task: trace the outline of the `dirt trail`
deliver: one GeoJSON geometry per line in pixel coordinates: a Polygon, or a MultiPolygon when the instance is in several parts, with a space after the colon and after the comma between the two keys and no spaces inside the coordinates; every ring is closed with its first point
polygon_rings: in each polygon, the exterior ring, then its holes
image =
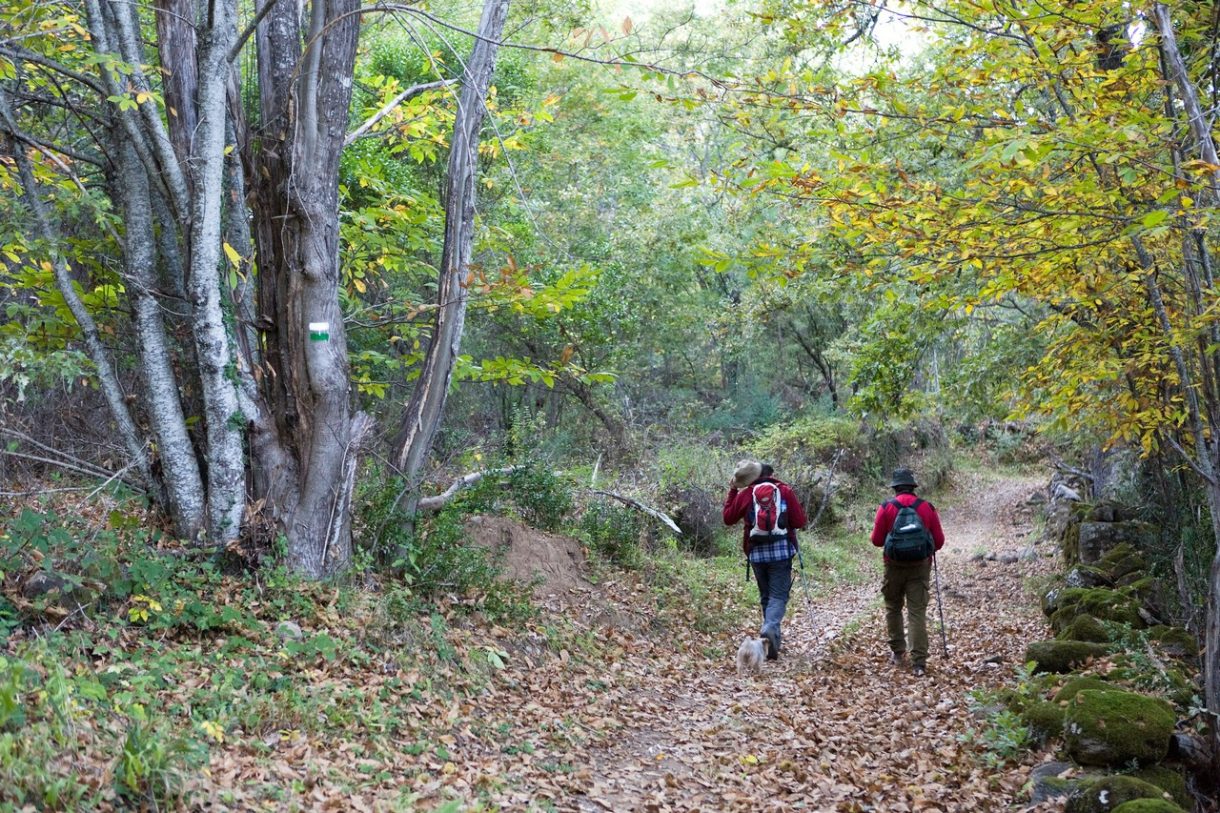
{"type": "Polygon", "coordinates": [[[1047,567],[1045,560],[1002,563],[980,558],[985,552],[1014,553],[1031,543],[1029,510],[1022,505],[1042,484],[1036,480],[979,478],[959,485],[958,493],[973,496],[939,507],[949,541],[939,563],[950,649],[946,660],[934,627],[928,675],[922,679],[889,664],[878,590],[880,561],[862,586],[845,586],[817,600],[811,613],[800,588],[795,586],[787,620],[785,656],[757,677],[738,679],[728,657],[715,661],[688,651],[654,653],[636,692],[616,692],[611,704],[615,720],[624,723],[593,755],[593,763],[581,772],[581,792],[555,802],[561,810],[810,810],[831,811],[996,810],[1019,806],[1027,767],[989,770],[961,737],[978,723],[968,708],[969,691],[1009,681],[1027,643],[1043,634],[1044,621],[1022,587],[1023,578],[1047,567]]]}

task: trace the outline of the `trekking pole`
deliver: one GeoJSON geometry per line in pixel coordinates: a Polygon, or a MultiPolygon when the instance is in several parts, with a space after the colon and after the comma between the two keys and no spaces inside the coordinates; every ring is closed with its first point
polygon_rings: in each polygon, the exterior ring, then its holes
{"type": "Polygon", "coordinates": [[[948,658],[946,629],[944,619],[940,585],[937,558],[934,552],[932,559],[934,567],[936,593],[942,640],[942,646],[945,657],[948,658]]]}
{"type": "Polygon", "coordinates": [[[802,592],[804,594],[808,618],[811,626],[811,632],[815,623],[814,610],[808,584],[807,572],[804,565],[803,556],[799,547],[796,548],[799,566],[801,573],[802,592]]]}

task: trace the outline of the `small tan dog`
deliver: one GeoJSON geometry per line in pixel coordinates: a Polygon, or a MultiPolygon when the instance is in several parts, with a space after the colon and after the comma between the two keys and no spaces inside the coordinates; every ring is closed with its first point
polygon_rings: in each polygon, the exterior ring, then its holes
{"type": "Polygon", "coordinates": [[[739,677],[748,672],[760,673],[769,643],[765,638],[755,637],[749,637],[742,642],[738,650],[736,659],[737,673],[739,677]]]}

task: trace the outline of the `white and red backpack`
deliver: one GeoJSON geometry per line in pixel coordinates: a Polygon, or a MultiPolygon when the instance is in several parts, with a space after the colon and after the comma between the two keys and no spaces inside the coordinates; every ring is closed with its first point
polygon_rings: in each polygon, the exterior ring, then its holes
{"type": "Polygon", "coordinates": [[[750,529],[749,536],[754,539],[761,538],[767,539],[787,537],[787,507],[778,483],[762,482],[752,486],[752,504],[746,519],[750,529]]]}

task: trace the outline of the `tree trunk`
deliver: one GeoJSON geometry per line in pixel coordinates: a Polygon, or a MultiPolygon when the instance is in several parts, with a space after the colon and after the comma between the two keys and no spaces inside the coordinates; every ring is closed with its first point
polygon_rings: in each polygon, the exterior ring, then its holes
{"type": "MultiPolygon", "coordinates": [[[[1152,301],[1168,341],[1186,399],[1195,449],[1193,466],[1202,479],[1208,501],[1216,549],[1209,571],[1207,612],[1204,645],[1204,703],[1210,715],[1213,759],[1216,769],[1220,771],[1220,462],[1216,460],[1215,416],[1220,405],[1215,403],[1216,394],[1213,388],[1196,387],[1181,347],[1175,344],[1167,313],[1154,278],[1149,274],[1149,285],[1152,301]]],[[[1205,115],[1199,104],[1197,90],[1178,47],[1169,9],[1163,2],[1153,5],[1153,14],[1161,39],[1161,54],[1170,79],[1177,87],[1189,128],[1202,159],[1215,167],[1220,165],[1216,145],[1205,115]]],[[[1210,199],[1213,204],[1220,200],[1220,169],[1213,169],[1208,175],[1210,199]]],[[[1216,359],[1205,348],[1198,359],[1201,376],[1205,380],[1216,359]]],[[[1198,309],[1211,307],[1213,295],[1210,284],[1207,292],[1196,289],[1203,300],[1194,304],[1198,309]]],[[[1200,239],[1200,262],[1209,260],[1208,246],[1200,239]]]]}
{"type": "Polygon", "coordinates": [[[364,415],[352,415],[346,338],[339,304],[338,169],[350,103],[359,19],[355,0],[322,0],[311,5],[303,50],[296,4],[276,4],[259,25],[261,143],[251,176],[259,276],[259,327],[263,334],[263,361],[258,370],[265,414],[254,417],[255,487],[287,536],[289,566],[314,579],[344,570],[351,557],[350,504],[357,450],[372,426],[364,415]]]}
{"type": "Polygon", "coordinates": [[[164,326],[161,306],[154,295],[156,289],[154,232],[148,178],[131,145],[125,143],[116,147],[119,160],[117,184],[125,228],[124,264],[130,279],[129,286],[133,300],[134,320],[146,390],[148,412],[161,463],[169,513],[177,535],[184,539],[194,539],[205,526],[205,495],[199,465],[187,429],[171,358],[170,344],[164,326]]]}
{"type": "Polygon", "coordinates": [[[192,328],[204,403],[208,464],[207,481],[209,538],[215,544],[238,537],[245,506],[245,472],[244,439],[249,417],[241,413],[237,389],[234,347],[225,322],[222,300],[222,204],[225,161],[226,87],[229,70],[226,56],[235,36],[236,17],[235,0],[217,0],[209,5],[210,17],[203,21],[198,75],[198,124],[193,138],[190,164],[193,170],[189,246],[189,275],[187,289],[193,311],[192,328]]]}
{"type": "Polygon", "coordinates": [[[197,122],[195,101],[198,73],[196,62],[195,5],[191,0],[155,0],[155,11],[158,47],[163,77],[164,99],[167,112],[169,134],[176,154],[185,173],[187,159],[192,153],[191,147],[197,122]]]}
{"type": "Polygon", "coordinates": [[[408,513],[413,515],[423,463],[430,451],[441,420],[463,332],[467,295],[465,283],[472,248],[479,130],[485,117],[486,99],[510,0],[486,0],[472,53],[466,65],[450,150],[444,195],[446,219],[438,286],[438,311],[437,322],[418,383],[403,415],[395,444],[395,463],[409,490],[410,496],[405,507],[408,513]]]}

